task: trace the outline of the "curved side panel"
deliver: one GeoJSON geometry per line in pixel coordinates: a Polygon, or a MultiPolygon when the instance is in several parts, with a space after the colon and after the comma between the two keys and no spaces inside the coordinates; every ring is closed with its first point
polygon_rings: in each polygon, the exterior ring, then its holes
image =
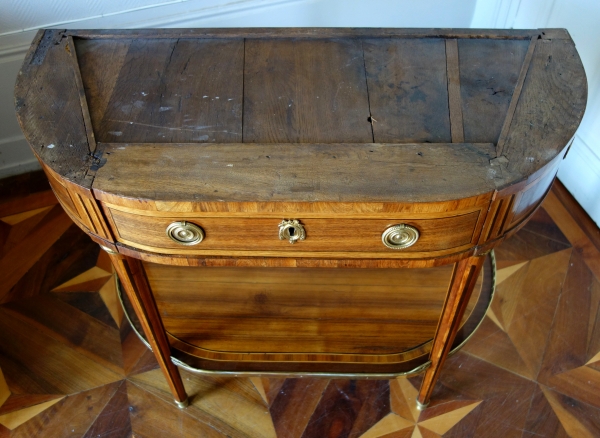
{"type": "Polygon", "coordinates": [[[101,210],[92,195],[91,191],[87,189],[62,178],[55,172],[46,165],[42,165],[54,192],[61,205],[74,222],[87,233],[106,241],[114,242],[114,238],[101,210]]]}
{"type": "Polygon", "coordinates": [[[72,53],[64,31],[56,30],[45,30],[34,42],[23,64],[15,85],[15,106],[17,117],[26,138],[37,157],[48,167],[68,180],[85,187],[91,186],[91,180],[86,180],[86,175],[93,158],[89,147],[76,77],[79,73],[76,60],[72,53]]]}
{"type": "Polygon", "coordinates": [[[556,39],[541,39],[537,42],[529,70],[514,115],[504,148],[504,154],[509,161],[508,170],[525,175],[530,175],[543,167],[558,155],[574,134],[583,116],[587,100],[587,79],[579,56],[572,40],[556,39]]]}

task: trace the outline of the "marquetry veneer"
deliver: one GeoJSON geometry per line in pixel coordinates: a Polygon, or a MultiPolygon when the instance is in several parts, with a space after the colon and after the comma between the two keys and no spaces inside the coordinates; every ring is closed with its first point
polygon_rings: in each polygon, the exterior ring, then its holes
{"type": "Polygon", "coordinates": [[[484,315],[493,287],[493,261],[487,253],[526,223],[546,195],[585,109],[587,90],[585,74],[571,37],[565,30],[357,29],[157,29],[153,30],[80,31],[42,30],[37,34],[16,81],[16,110],[23,130],[65,212],[109,253],[131,307],[181,407],[188,397],[175,364],[205,372],[389,376],[427,369],[418,402],[425,407],[446,356],[468,338],[484,315]]]}

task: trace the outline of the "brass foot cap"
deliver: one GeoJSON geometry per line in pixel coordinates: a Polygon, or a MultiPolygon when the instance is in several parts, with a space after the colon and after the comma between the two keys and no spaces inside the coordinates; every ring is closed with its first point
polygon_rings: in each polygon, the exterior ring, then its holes
{"type": "Polygon", "coordinates": [[[424,404],[420,403],[417,399],[416,404],[416,406],[419,411],[423,411],[424,410],[428,407],[429,403],[430,402],[428,402],[424,404]]]}
{"type": "Polygon", "coordinates": [[[189,406],[189,400],[187,397],[185,400],[180,402],[180,401],[175,400],[175,404],[176,404],[178,408],[183,409],[184,409],[189,406]]]}

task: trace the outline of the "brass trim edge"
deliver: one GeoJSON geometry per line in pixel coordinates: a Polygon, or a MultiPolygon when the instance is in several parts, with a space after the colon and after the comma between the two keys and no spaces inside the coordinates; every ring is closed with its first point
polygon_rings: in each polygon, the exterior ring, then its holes
{"type": "Polygon", "coordinates": [[[110,254],[116,255],[120,254],[112,249],[102,245],[99,245],[101,249],[102,249],[106,252],[110,254]]]}

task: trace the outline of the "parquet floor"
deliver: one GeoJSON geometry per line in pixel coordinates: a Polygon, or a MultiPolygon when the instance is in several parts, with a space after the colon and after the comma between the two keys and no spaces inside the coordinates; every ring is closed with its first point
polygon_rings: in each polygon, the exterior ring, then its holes
{"type": "Polygon", "coordinates": [[[131,331],[118,304],[109,261],[89,239],[71,223],[45,185],[33,177],[13,180],[10,187],[0,184],[0,326],[0,437],[345,437],[427,438],[434,437],[600,437],[600,253],[581,225],[572,215],[574,208],[561,203],[560,190],[552,192],[529,224],[496,251],[499,271],[496,297],[481,327],[465,347],[448,361],[429,408],[419,413],[414,404],[420,377],[387,381],[200,377],[183,371],[184,382],[193,399],[188,410],[177,409],[153,357],[131,331]],[[30,193],[26,188],[29,182],[43,190],[30,193]]]}

